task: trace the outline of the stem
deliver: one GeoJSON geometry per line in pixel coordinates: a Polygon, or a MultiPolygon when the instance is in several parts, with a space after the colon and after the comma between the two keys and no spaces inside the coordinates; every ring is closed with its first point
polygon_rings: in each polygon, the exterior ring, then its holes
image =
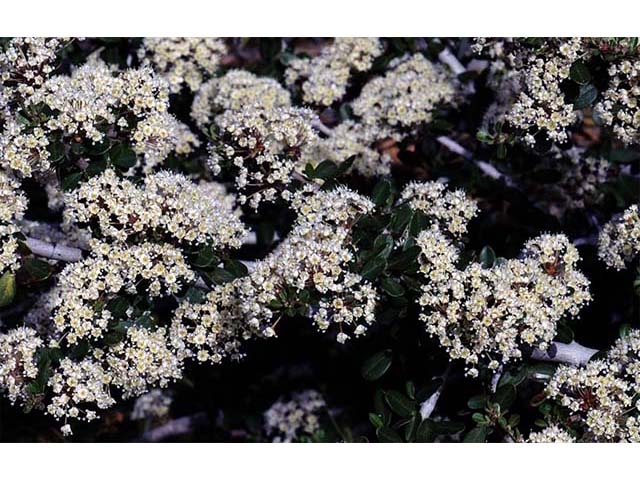
{"type": "Polygon", "coordinates": [[[569,344],[557,342],[553,342],[549,349],[545,352],[535,348],[530,358],[535,360],[548,361],[562,363],[566,363],[574,365],[584,365],[599,351],[581,345],[574,341],[569,344]]]}
{"type": "Polygon", "coordinates": [[[473,154],[455,141],[445,136],[439,136],[436,140],[441,144],[451,151],[462,156],[468,160],[473,162],[485,175],[497,180],[503,180],[508,186],[512,187],[516,184],[509,176],[501,172],[488,162],[473,158],[473,154]]]}

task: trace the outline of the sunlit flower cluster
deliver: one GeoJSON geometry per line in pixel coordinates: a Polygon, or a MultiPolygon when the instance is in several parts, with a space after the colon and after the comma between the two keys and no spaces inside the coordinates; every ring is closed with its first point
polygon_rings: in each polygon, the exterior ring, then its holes
{"type": "Polygon", "coordinates": [[[418,53],[395,64],[384,76],[375,78],[367,83],[362,89],[359,97],[352,102],[353,112],[360,117],[365,125],[384,130],[384,127],[401,128],[411,128],[417,125],[430,122],[437,107],[442,104],[453,103],[455,95],[454,84],[439,67],[433,64],[422,55],[418,53]]]}
{"type": "Polygon", "coordinates": [[[203,82],[215,74],[220,64],[221,57],[227,53],[227,47],[222,39],[211,37],[148,37],[143,40],[142,45],[138,52],[138,56],[141,60],[143,65],[149,65],[164,78],[168,81],[171,93],[179,93],[185,84],[193,92],[198,90],[203,82]]]}
{"type": "Polygon", "coordinates": [[[20,327],[0,334],[0,388],[12,403],[19,401],[24,401],[28,398],[27,385],[35,379],[38,373],[38,359],[36,353],[43,343],[34,329],[26,327],[20,327]]]}
{"type": "Polygon", "coordinates": [[[629,207],[621,214],[616,216],[604,226],[598,237],[598,257],[610,267],[621,270],[640,253],[640,218],[638,210],[638,204],[629,207]]]}
{"type": "Polygon", "coordinates": [[[291,442],[299,439],[303,436],[313,435],[320,427],[319,418],[326,406],[325,401],[320,393],[314,390],[306,390],[301,392],[294,393],[288,401],[281,399],[274,403],[264,414],[265,430],[275,443],[286,442],[291,442]]]}
{"type": "Polygon", "coordinates": [[[373,206],[369,200],[346,189],[338,189],[309,196],[297,195],[291,202],[299,217],[288,237],[265,259],[257,262],[249,275],[214,288],[208,295],[204,304],[182,304],[176,312],[174,330],[180,332],[171,336],[182,339],[181,345],[188,356],[195,356],[201,361],[219,362],[228,355],[238,359],[241,355],[238,351],[241,341],[253,335],[272,337],[276,335],[275,326],[283,315],[282,308],[292,301],[291,294],[305,295],[309,302],[312,297],[319,298],[312,312],[301,312],[311,317],[321,332],[332,326],[338,330],[336,338],[341,344],[353,336],[361,336],[375,320],[374,311],[378,295],[374,288],[357,274],[348,271],[348,265],[355,257],[350,241],[350,229],[360,216],[372,210],[373,206]]]}
{"type": "Polygon", "coordinates": [[[574,443],[576,440],[571,434],[561,427],[557,425],[549,425],[539,432],[531,432],[527,441],[529,443],[574,443]]]}
{"type": "Polygon", "coordinates": [[[536,141],[535,135],[542,133],[551,141],[561,143],[568,139],[567,128],[576,122],[577,118],[573,105],[565,101],[565,96],[561,89],[562,82],[568,78],[571,65],[583,55],[581,38],[574,38],[561,43],[553,50],[545,51],[545,55],[540,56],[533,53],[522,53],[516,64],[521,63],[516,67],[519,72],[520,91],[515,102],[505,117],[508,122],[525,133],[523,139],[528,145],[534,145],[536,141]]]}
{"type": "Polygon", "coordinates": [[[448,191],[444,184],[436,182],[411,182],[402,191],[400,201],[408,203],[412,210],[423,212],[441,231],[445,231],[454,237],[459,238],[467,232],[467,224],[477,213],[478,209],[475,201],[469,199],[463,190],[448,191]]]}
{"type": "Polygon", "coordinates": [[[48,381],[48,385],[53,393],[47,408],[47,412],[57,419],[63,419],[65,423],[61,428],[63,435],[70,435],[72,431],[68,419],[91,421],[97,418],[97,409],[104,410],[116,403],[110,392],[111,376],[103,367],[101,363],[91,358],[75,361],[69,358],[62,358],[59,366],[48,381]]]}
{"type": "Polygon", "coordinates": [[[36,172],[45,172],[50,166],[50,152],[46,149],[52,138],[62,137],[66,143],[86,143],[92,145],[121,137],[129,141],[134,151],[142,156],[151,168],[161,162],[172,152],[187,153],[195,146],[197,139],[168,112],[168,89],[166,83],[160,79],[149,69],[132,69],[118,73],[100,61],[92,61],[77,69],[69,76],[61,75],[52,77],[45,81],[42,87],[25,101],[26,108],[37,110],[46,107],[51,113],[43,120],[20,121],[20,117],[10,118],[7,127],[0,137],[0,150],[3,165],[28,177],[36,172]]]}
{"type": "Polygon", "coordinates": [[[274,201],[291,181],[294,172],[299,163],[302,149],[310,148],[318,139],[311,125],[314,115],[310,110],[298,108],[278,108],[271,110],[257,109],[250,106],[238,111],[228,110],[216,118],[220,139],[212,144],[209,165],[214,174],[219,174],[223,166],[229,168],[234,174],[234,182],[240,193],[239,202],[257,209],[261,203],[274,201]]]}
{"type": "Polygon", "coordinates": [[[183,364],[170,346],[165,328],[161,327],[152,331],[146,328],[132,327],[127,329],[125,339],[109,348],[107,352],[105,361],[112,376],[112,385],[119,387],[124,399],[136,396],[148,391],[149,387],[158,385],[163,388],[171,381],[182,378],[183,364]]]}
{"type": "Polygon", "coordinates": [[[325,160],[330,160],[337,164],[341,164],[350,158],[355,156],[352,169],[363,175],[368,176],[384,175],[389,173],[391,160],[389,155],[378,150],[375,145],[377,141],[387,136],[352,120],[346,120],[331,130],[331,135],[318,141],[314,148],[308,149],[304,152],[303,162],[315,164],[325,160]]]}
{"type": "Polygon", "coordinates": [[[256,109],[272,110],[281,107],[291,107],[290,93],[285,89],[274,79],[267,77],[259,77],[254,74],[244,70],[231,70],[221,77],[212,79],[201,86],[194,99],[191,110],[191,116],[201,128],[208,127],[213,121],[214,117],[228,110],[239,111],[246,106],[251,106],[256,109]]]}
{"type": "Polygon", "coordinates": [[[610,81],[607,89],[603,94],[603,99],[595,106],[595,112],[605,125],[611,127],[615,135],[627,144],[636,144],[640,142],[640,60],[625,60],[619,64],[609,66],[610,81]]]}
{"type": "Polygon", "coordinates": [[[91,256],[85,260],[67,266],[59,276],[60,297],[53,314],[53,322],[57,331],[63,335],[67,343],[73,345],[83,338],[96,339],[103,337],[113,316],[105,303],[119,295],[134,295],[138,292],[144,292],[150,299],[178,293],[185,284],[195,281],[195,274],[189,269],[181,252],[171,246],[148,243],[127,247],[110,244],[93,242],[91,256]]]}
{"type": "Polygon", "coordinates": [[[161,238],[181,244],[198,245],[206,244],[213,248],[239,248],[245,230],[235,209],[233,197],[226,196],[217,185],[213,187],[206,183],[196,184],[180,174],[161,172],[145,177],[143,185],[139,186],[128,180],[119,178],[113,170],[107,170],[99,176],[91,178],[66,196],[64,216],[66,223],[82,226],[93,226],[95,233],[123,242],[132,238],[161,238]]]}
{"type": "Polygon", "coordinates": [[[16,236],[19,232],[18,228],[14,223],[22,218],[27,206],[27,200],[25,196],[19,189],[19,182],[2,171],[0,171],[0,277],[7,271],[16,271],[19,265],[16,253],[18,248],[18,241],[16,236]]]}
{"type": "Polygon", "coordinates": [[[604,359],[592,360],[582,367],[562,365],[557,369],[547,388],[547,394],[569,410],[584,428],[584,439],[588,441],[633,442],[640,442],[640,403],[638,399],[640,394],[640,331],[634,329],[625,337],[618,340],[604,359]]]}
{"type": "Polygon", "coordinates": [[[366,71],[370,69],[375,58],[382,54],[383,48],[378,38],[336,38],[332,44],[322,50],[319,55],[311,59],[305,58],[294,59],[289,62],[285,75],[285,82],[290,86],[301,84],[303,101],[307,103],[328,106],[340,99],[345,95],[352,73],[366,71]]]}
{"type": "Polygon", "coordinates": [[[2,92],[1,96],[6,96],[7,101],[19,102],[32,95],[40,88],[56,66],[57,54],[69,40],[64,38],[17,37],[10,40],[4,50],[0,52],[0,84],[2,92]]]}
{"type": "Polygon", "coordinates": [[[542,235],[528,242],[523,249],[522,259],[500,260],[489,269],[474,261],[461,271],[456,264],[461,253],[436,226],[420,233],[416,240],[422,252],[419,258],[420,270],[425,279],[419,303],[425,310],[419,317],[426,323],[427,332],[438,339],[451,358],[465,360],[469,376],[478,376],[477,365],[486,363],[492,370],[511,360],[522,358],[522,345],[546,349],[556,334],[558,321],[570,315],[575,315],[590,299],[587,278],[575,268],[579,257],[577,250],[564,235],[542,235]]]}

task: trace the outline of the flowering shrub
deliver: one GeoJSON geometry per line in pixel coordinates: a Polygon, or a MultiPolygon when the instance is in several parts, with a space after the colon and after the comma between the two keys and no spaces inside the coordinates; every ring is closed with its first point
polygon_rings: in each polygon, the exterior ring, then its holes
{"type": "Polygon", "coordinates": [[[639,46],[634,38],[318,39],[152,38],[11,38],[0,41],[0,399],[0,438],[15,440],[195,440],[301,442],[365,441],[402,442],[640,442],[640,273],[637,260],[640,252],[639,46]]]}

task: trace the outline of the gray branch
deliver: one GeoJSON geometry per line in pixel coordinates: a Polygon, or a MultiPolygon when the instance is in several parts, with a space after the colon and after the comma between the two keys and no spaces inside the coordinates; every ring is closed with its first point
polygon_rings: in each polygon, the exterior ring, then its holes
{"type": "Polygon", "coordinates": [[[598,350],[585,347],[574,341],[568,344],[557,342],[553,342],[551,346],[546,352],[535,348],[530,358],[535,360],[556,362],[561,363],[566,363],[574,365],[585,365],[598,351],[598,350]]]}
{"type": "Polygon", "coordinates": [[[166,438],[191,433],[196,429],[194,428],[207,422],[206,414],[202,413],[196,413],[198,414],[178,418],[170,421],[163,425],[150,430],[143,435],[142,440],[148,442],[159,442],[166,438]]]}
{"type": "Polygon", "coordinates": [[[52,259],[70,262],[74,262],[82,260],[83,256],[83,251],[78,248],[61,245],[57,243],[49,243],[35,238],[27,237],[26,241],[27,245],[34,255],[52,259]]]}

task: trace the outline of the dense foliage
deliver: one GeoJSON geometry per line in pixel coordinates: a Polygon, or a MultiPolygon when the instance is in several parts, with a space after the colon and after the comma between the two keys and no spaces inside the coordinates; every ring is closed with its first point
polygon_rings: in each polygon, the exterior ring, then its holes
{"type": "Polygon", "coordinates": [[[476,442],[640,442],[640,216],[640,46],[636,38],[390,38],[286,39],[264,38],[13,38],[0,41],[0,439],[7,441],[104,440],[476,442]]]}

